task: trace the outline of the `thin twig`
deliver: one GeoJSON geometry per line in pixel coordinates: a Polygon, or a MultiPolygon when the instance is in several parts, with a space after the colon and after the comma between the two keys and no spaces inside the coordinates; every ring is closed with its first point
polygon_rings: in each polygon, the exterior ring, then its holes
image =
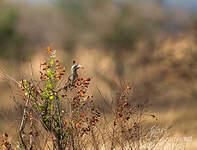
{"type": "Polygon", "coordinates": [[[19,131],[19,135],[22,143],[25,149],[28,150],[26,145],[23,139],[22,134],[23,129],[24,131],[25,125],[26,115],[26,111],[28,107],[27,106],[29,102],[30,97],[30,93],[28,96],[28,99],[26,100],[25,107],[23,112],[23,116],[21,122],[20,128],[19,131]]]}
{"type": "Polygon", "coordinates": [[[33,148],[33,132],[32,134],[33,130],[32,132],[33,128],[33,120],[31,118],[30,127],[31,132],[30,137],[30,146],[29,150],[32,150],[33,148]]]}

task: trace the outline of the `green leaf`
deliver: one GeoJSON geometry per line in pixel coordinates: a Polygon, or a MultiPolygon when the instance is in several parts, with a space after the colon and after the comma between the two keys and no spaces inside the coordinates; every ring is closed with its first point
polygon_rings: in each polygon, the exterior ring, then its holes
{"type": "Polygon", "coordinates": [[[47,87],[47,89],[52,89],[52,84],[48,84],[47,87]]]}
{"type": "Polygon", "coordinates": [[[47,122],[49,120],[50,116],[48,115],[46,115],[43,119],[44,122],[47,122]]]}
{"type": "Polygon", "coordinates": [[[53,79],[54,75],[54,73],[50,70],[52,69],[48,69],[47,72],[48,75],[50,79],[53,79]]]}
{"type": "Polygon", "coordinates": [[[29,93],[25,92],[25,96],[28,96],[28,94],[29,93]]]}
{"type": "Polygon", "coordinates": [[[52,100],[55,98],[52,96],[50,96],[49,99],[52,100]]]}
{"type": "Polygon", "coordinates": [[[53,65],[54,63],[54,61],[52,59],[50,62],[50,65],[53,65]]]}

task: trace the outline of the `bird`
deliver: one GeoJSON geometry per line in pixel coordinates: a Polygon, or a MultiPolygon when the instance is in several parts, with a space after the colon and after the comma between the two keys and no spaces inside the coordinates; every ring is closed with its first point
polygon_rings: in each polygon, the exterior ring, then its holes
{"type": "Polygon", "coordinates": [[[75,64],[77,63],[73,60],[73,65],[71,67],[71,73],[68,77],[68,80],[63,87],[60,88],[56,91],[58,92],[64,89],[65,90],[67,91],[69,87],[70,88],[73,87],[75,84],[78,78],[78,72],[77,74],[78,69],[83,68],[81,69],[85,68],[81,65],[79,64],[75,64]]]}
{"type": "Polygon", "coordinates": [[[72,81],[72,85],[75,85],[73,84],[77,81],[78,77],[78,72],[77,74],[78,69],[83,68],[84,68],[82,65],[78,64],[75,63],[77,62],[73,61],[73,65],[71,67],[72,76],[71,74],[72,78],[73,79],[69,79],[72,81]]]}

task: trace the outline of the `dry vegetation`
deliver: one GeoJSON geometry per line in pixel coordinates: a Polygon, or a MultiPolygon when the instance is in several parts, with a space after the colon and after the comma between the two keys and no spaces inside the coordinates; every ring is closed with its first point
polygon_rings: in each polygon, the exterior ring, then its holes
{"type": "MultiPolygon", "coordinates": [[[[90,77],[91,81],[88,85],[87,95],[92,94],[94,107],[98,109],[100,115],[96,124],[92,130],[78,139],[76,139],[75,146],[81,145],[86,145],[91,149],[110,149],[114,148],[127,149],[131,144],[133,147],[145,143],[149,143],[150,137],[146,140],[143,136],[151,130],[154,132],[165,131],[164,136],[157,145],[161,147],[165,143],[165,139],[171,139],[162,149],[175,149],[169,143],[175,144],[174,137],[181,140],[188,137],[192,137],[192,144],[190,149],[196,150],[197,136],[196,108],[197,102],[197,72],[196,68],[197,48],[197,34],[196,12],[191,13],[178,8],[174,9],[163,5],[163,1],[145,2],[144,0],[119,2],[119,0],[113,0],[109,1],[101,0],[88,0],[77,2],[73,0],[53,0],[58,3],[33,3],[23,2],[19,0],[0,0],[0,71],[6,73],[18,81],[23,85],[26,81],[37,89],[44,89],[47,83],[46,76],[47,72],[43,71],[45,65],[40,65],[49,55],[43,52],[44,47],[50,43],[54,47],[58,48],[57,58],[61,59],[61,65],[65,67],[64,75],[58,75],[57,83],[55,91],[73,78],[68,78],[70,74],[70,69],[72,60],[76,60],[86,68],[79,70],[80,77],[90,77]],[[129,105],[123,111],[127,112],[129,108],[137,111],[132,112],[131,119],[125,122],[123,128],[118,120],[117,122],[118,101],[130,81],[132,89],[126,91],[126,98],[129,105]],[[129,129],[134,128],[135,121],[140,128],[141,142],[132,137],[129,129]],[[170,131],[166,130],[172,124],[174,126],[170,131]],[[42,76],[44,80],[40,79],[40,71],[43,72],[42,76]],[[117,125],[112,124],[116,121],[117,125]],[[134,140],[134,146],[132,140],[134,140]]],[[[18,134],[20,128],[25,102],[21,99],[25,94],[14,85],[12,80],[4,80],[0,79],[0,134],[5,134],[2,138],[7,145],[11,144],[13,149],[22,144],[18,134]]],[[[37,146],[41,144],[41,148],[46,143],[51,146],[53,143],[52,138],[43,142],[45,135],[55,138],[55,133],[47,132],[38,116],[39,112],[34,106],[31,100],[29,108],[34,107],[33,116],[35,127],[39,127],[40,132],[39,137],[33,138],[34,143],[40,138],[40,143],[33,145],[37,146]]],[[[67,99],[72,99],[77,93],[77,88],[72,86],[69,88],[70,94],[60,100],[64,104],[62,109],[67,109],[67,99]]],[[[25,143],[30,149],[30,135],[28,135],[31,123],[29,119],[24,129],[27,136],[23,138],[25,143]]],[[[177,149],[184,149],[184,143],[179,142],[182,147],[176,146],[177,149]]],[[[37,97],[39,104],[41,97],[38,93],[37,97]]],[[[53,129],[56,122],[51,122],[53,129]]],[[[62,95],[64,91],[60,91],[58,94],[62,95]]],[[[91,117],[91,113],[87,113],[88,117],[91,117]]],[[[146,136],[155,136],[150,133],[146,136]]],[[[58,71],[63,71],[61,66],[58,71]]],[[[78,134],[77,128],[74,134],[78,134]]],[[[58,144],[54,140],[54,146],[58,144]]],[[[56,109],[57,104],[53,105],[56,109]]],[[[81,80],[80,83],[85,82],[81,80]]],[[[74,127],[67,126],[74,129],[74,127]]]]}
{"type": "MultiPolygon", "coordinates": [[[[110,111],[110,113],[99,107],[99,105],[95,105],[95,99],[92,94],[88,94],[88,90],[91,78],[83,78],[79,76],[77,70],[81,68],[82,66],[73,61],[73,66],[71,67],[72,73],[66,77],[65,72],[65,68],[61,66],[60,62],[56,57],[56,51],[51,49],[50,47],[47,47],[48,59],[40,64],[40,79],[36,80],[33,74],[33,72],[30,80],[22,79],[21,81],[17,81],[5,73],[1,73],[6,80],[16,83],[21,92],[21,96],[16,99],[16,95],[12,95],[18,114],[22,118],[14,126],[16,129],[16,135],[11,142],[7,133],[3,133],[2,138],[1,148],[7,150],[17,149],[34,150],[56,149],[61,150],[66,149],[71,150],[93,149],[98,150],[103,149],[107,150],[111,149],[134,150],[150,150],[171,149],[169,145],[170,144],[174,145],[172,149],[186,149],[185,143],[171,143],[169,133],[172,126],[165,128],[160,126],[155,115],[147,111],[148,100],[138,102],[132,101],[132,85],[122,85],[116,94],[112,99],[111,103],[103,96],[99,89],[98,90],[103,103],[110,111]]],[[[12,86],[10,86],[10,90],[12,90],[12,86]]]]}

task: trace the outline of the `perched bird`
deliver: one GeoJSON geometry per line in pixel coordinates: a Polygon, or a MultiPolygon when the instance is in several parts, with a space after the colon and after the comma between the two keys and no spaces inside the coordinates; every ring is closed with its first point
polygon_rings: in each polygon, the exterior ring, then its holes
{"type": "Polygon", "coordinates": [[[71,68],[72,75],[72,79],[71,80],[73,85],[75,83],[78,78],[78,74],[77,71],[79,68],[83,68],[82,65],[78,64],[77,65],[75,61],[73,61],[73,64],[71,68]]]}
{"type": "Polygon", "coordinates": [[[73,61],[73,66],[72,64],[71,70],[72,74],[68,76],[68,80],[65,84],[64,86],[57,90],[58,92],[62,90],[63,89],[65,89],[67,92],[67,89],[75,85],[76,80],[77,82],[78,76],[77,70],[80,68],[85,68],[81,66],[83,65],[78,64],[77,65],[75,61],[73,61]]]}

